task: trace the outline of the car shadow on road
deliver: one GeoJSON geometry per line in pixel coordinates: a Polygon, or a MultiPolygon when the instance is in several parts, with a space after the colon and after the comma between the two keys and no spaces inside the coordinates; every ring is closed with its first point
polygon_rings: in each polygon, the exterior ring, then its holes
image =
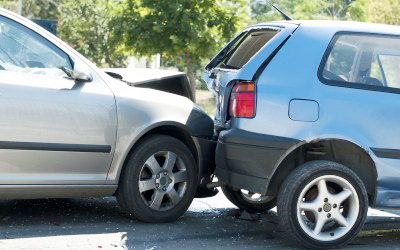
{"type": "MultiPolygon", "coordinates": [[[[70,199],[27,200],[9,201],[0,201],[0,240],[38,237],[61,236],[88,234],[102,234],[122,232],[127,232],[129,248],[148,249],[153,247],[167,249],[263,249],[267,248],[274,249],[293,247],[285,233],[280,231],[278,225],[278,218],[275,212],[269,212],[261,215],[260,220],[256,221],[249,221],[237,219],[238,209],[224,208],[208,210],[189,210],[178,222],[161,224],[151,224],[143,223],[125,216],[119,209],[114,197],[104,198],[70,199]]],[[[353,249],[380,248],[396,248],[400,242],[400,218],[383,217],[383,218],[375,217],[369,220],[363,231],[359,236],[349,247],[353,249]]]]}

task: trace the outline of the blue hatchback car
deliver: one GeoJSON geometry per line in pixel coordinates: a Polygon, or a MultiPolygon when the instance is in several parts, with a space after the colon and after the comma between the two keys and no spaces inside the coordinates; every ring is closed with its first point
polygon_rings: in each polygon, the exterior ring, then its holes
{"type": "Polygon", "coordinates": [[[216,174],[228,199],[241,208],[259,210],[267,210],[277,205],[282,227],[297,241],[310,248],[326,248],[343,246],[355,237],[365,222],[368,206],[386,208],[400,208],[400,27],[367,23],[328,21],[281,21],[255,25],[245,29],[217,54],[205,68],[203,78],[217,98],[217,110],[215,118],[215,127],[219,134],[216,153],[216,174]]]}

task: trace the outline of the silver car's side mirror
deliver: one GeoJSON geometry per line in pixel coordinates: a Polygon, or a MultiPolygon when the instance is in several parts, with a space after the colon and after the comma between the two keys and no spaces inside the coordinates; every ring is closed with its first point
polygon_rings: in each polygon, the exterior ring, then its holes
{"type": "Polygon", "coordinates": [[[90,72],[88,66],[81,61],[80,60],[76,60],[74,63],[74,68],[72,72],[72,76],[71,76],[74,80],[81,81],[91,81],[92,79],[92,75],[91,77],[90,72]]]}

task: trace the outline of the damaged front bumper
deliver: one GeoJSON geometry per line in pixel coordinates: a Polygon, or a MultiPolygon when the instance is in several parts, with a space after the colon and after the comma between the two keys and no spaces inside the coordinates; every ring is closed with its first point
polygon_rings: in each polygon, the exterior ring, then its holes
{"type": "Polygon", "coordinates": [[[198,198],[202,198],[211,197],[217,194],[218,190],[215,188],[208,188],[207,185],[208,183],[212,182],[213,174],[215,170],[215,158],[216,140],[196,137],[192,137],[193,141],[194,141],[197,148],[198,154],[199,178],[199,185],[195,197],[198,198]]]}

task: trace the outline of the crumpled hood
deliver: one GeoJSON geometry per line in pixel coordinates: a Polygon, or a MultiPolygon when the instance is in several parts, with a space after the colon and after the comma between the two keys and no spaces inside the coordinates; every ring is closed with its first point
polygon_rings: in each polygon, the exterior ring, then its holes
{"type": "Polygon", "coordinates": [[[149,88],[171,93],[183,96],[188,98],[193,101],[195,100],[189,81],[185,73],[176,71],[161,70],[157,69],[139,68],[117,68],[113,69],[102,69],[108,74],[114,77],[123,81],[130,86],[134,86],[144,88],[149,88]]]}
{"type": "Polygon", "coordinates": [[[168,78],[180,76],[184,76],[185,74],[186,73],[176,71],[164,70],[144,68],[108,68],[106,69],[102,69],[106,72],[109,72],[118,74],[118,75],[122,76],[123,80],[134,85],[140,83],[148,82],[150,81],[166,79],[168,78]]]}

